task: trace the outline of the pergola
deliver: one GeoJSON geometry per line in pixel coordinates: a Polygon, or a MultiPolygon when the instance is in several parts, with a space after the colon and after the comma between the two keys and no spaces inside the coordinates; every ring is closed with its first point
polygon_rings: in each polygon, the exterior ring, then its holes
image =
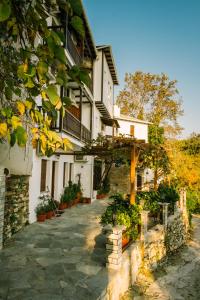
{"type": "Polygon", "coordinates": [[[104,158],[112,155],[113,151],[117,150],[126,151],[130,158],[130,204],[135,204],[135,184],[136,168],[140,151],[140,150],[144,149],[149,145],[143,140],[137,139],[130,135],[122,136],[110,137],[103,137],[102,141],[95,141],[91,144],[79,151],[67,152],[57,152],[58,155],[81,155],[96,156],[100,158],[104,158]]]}

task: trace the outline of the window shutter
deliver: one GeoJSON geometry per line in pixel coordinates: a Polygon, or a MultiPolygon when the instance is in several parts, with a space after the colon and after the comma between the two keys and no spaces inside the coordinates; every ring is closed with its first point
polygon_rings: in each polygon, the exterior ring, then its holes
{"type": "Polygon", "coordinates": [[[134,125],[130,125],[130,135],[133,136],[135,135],[135,126],[134,125]]]}
{"type": "Polygon", "coordinates": [[[46,178],[47,164],[47,160],[42,159],[41,164],[41,176],[40,187],[40,191],[42,192],[46,190],[46,178]]]}

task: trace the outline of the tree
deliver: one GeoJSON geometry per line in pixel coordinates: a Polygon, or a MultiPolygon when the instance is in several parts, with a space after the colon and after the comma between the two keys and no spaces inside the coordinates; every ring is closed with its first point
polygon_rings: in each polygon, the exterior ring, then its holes
{"type": "Polygon", "coordinates": [[[199,140],[199,134],[194,134],[187,139],[183,140],[175,140],[167,141],[165,148],[168,154],[171,166],[170,175],[169,175],[171,180],[177,182],[177,184],[183,187],[187,186],[191,189],[200,191],[200,163],[199,140]]]}
{"type": "Polygon", "coordinates": [[[139,162],[139,166],[143,168],[149,168],[153,170],[154,170],[154,189],[157,190],[158,186],[158,181],[161,177],[163,179],[169,172],[170,167],[169,160],[167,153],[164,147],[164,140],[165,142],[164,133],[164,129],[161,127],[156,126],[158,125],[150,125],[148,134],[149,146],[140,153],[139,162]]]}
{"type": "Polygon", "coordinates": [[[148,73],[144,73],[140,71],[138,71],[133,74],[126,73],[125,78],[125,85],[124,89],[120,92],[117,98],[117,104],[120,106],[122,113],[141,119],[145,119],[149,121],[158,126],[167,127],[168,125],[168,131],[172,125],[173,130],[175,129],[176,133],[180,131],[180,127],[178,124],[177,119],[183,112],[181,108],[181,102],[178,98],[178,91],[176,86],[177,82],[176,80],[170,80],[167,75],[162,73],[157,75],[148,73]]]}
{"type": "Polygon", "coordinates": [[[70,99],[66,97],[60,98],[60,87],[66,88],[70,80],[74,80],[81,84],[83,82],[88,82],[88,75],[83,68],[79,66],[75,66],[70,69],[68,68],[66,55],[64,50],[65,38],[64,32],[62,26],[62,16],[66,14],[68,15],[70,25],[78,34],[81,41],[84,39],[84,28],[82,18],[82,8],[80,0],[53,0],[39,0],[35,1],[25,0],[2,0],[0,4],[0,86],[0,142],[8,141],[12,147],[16,143],[22,147],[26,144],[28,139],[31,139],[34,148],[39,144],[43,154],[50,155],[58,148],[65,149],[71,145],[67,139],[63,139],[55,132],[51,130],[51,122],[57,118],[58,110],[64,116],[66,107],[70,104],[70,99]],[[42,111],[39,112],[36,101],[39,97],[41,100],[42,111]],[[49,20],[58,29],[50,28],[48,25],[49,20]]]}

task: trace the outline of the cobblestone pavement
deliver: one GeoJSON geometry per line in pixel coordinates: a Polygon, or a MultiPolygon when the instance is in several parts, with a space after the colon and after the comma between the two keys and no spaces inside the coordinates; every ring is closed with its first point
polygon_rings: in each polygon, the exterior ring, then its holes
{"type": "Polygon", "coordinates": [[[194,299],[196,300],[200,300],[200,216],[193,216],[193,230],[191,238],[187,245],[174,254],[170,256],[167,262],[153,273],[140,274],[137,284],[123,297],[123,300],[154,300],[152,299],[166,300],[170,299],[171,300],[190,300],[194,299]]]}
{"type": "Polygon", "coordinates": [[[107,201],[96,201],[90,205],[79,205],[67,210],[61,217],[50,220],[43,223],[35,223],[26,227],[24,230],[14,236],[8,246],[0,252],[0,300],[84,300],[93,300],[97,298],[105,288],[107,284],[107,272],[105,266],[105,237],[101,233],[101,227],[99,223],[99,217],[105,209],[107,205],[107,201]]]}

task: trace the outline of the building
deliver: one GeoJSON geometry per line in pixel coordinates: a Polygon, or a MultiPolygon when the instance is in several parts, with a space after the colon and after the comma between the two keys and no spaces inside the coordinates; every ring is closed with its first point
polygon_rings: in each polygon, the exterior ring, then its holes
{"type": "MultiPolygon", "coordinates": [[[[26,224],[35,222],[36,218],[35,209],[39,202],[40,195],[48,191],[54,199],[59,201],[64,187],[67,186],[69,181],[76,183],[80,180],[84,197],[95,199],[98,185],[105,167],[104,162],[92,156],[74,155],[74,151],[78,152],[92,139],[96,139],[99,134],[106,136],[116,136],[120,134],[129,134],[133,135],[137,138],[147,141],[148,123],[140,120],[121,115],[118,108],[114,104],[114,88],[118,83],[118,79],[117,72],[111,46],[107,45],[95,46],[94,40],[92,34],[83,6],[82,5],[83,14],[82,14],[85,30],[85,34],[84,47],[80,42],[79,37],[68,24],[66,15],[62,16],[57,26],[53,28],[50,17],[48,21],[51,29],[60,30],[66,35],[66,41],[64,45],[69,67],[79,63],[89,70],[91,81],[89,85],[79,85],[75,82],[70,82],[68,89],[60,88],[60,93],[61,97],[66,96],[70,97],[72,104],[67,110],[64,117],[59,116],[53,125],[53,129],[63,137],[68,138],[73,146],[73,150],[66,152],[59,152],[50,157],[46,157],[42,156],[39,150],[33,150],[29,142],[23,150],[15,145],[12,149],[6,144],[0,144],[0,165],[4,167],[9,175],[7,179],[7,186],[8,192],[6,197],[4,219],[4,232],[6,232],[6,238],[8,238],[26,224]]],[[[38,99],[38,108],[41,109],[41,100],[38,99]]],[[[113,174],[118,174],[115,169],[113,174]]],[[[117,179],[120,180],[121,176],[117,179]]]]}

